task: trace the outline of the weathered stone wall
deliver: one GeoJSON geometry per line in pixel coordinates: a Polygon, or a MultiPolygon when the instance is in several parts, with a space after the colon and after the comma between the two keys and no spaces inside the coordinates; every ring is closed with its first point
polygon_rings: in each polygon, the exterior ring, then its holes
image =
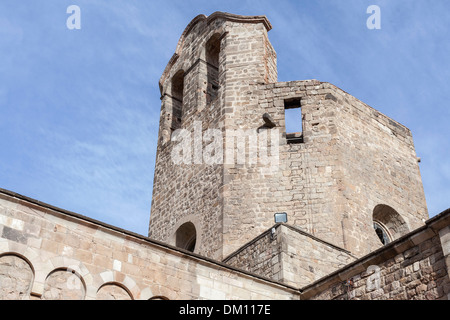
{"type": "Polygon", "coordinates": [[[270,229],[241,248],[224,260],[229,265],[268,277],[274,280],[282,282],[298,288],[305,286],[321,278],[357,259],[350,252],[323,241],[292,226],[284,224],[278,224],[273,227],[274,232],[270,229]]]}
{"type": "Polygon", "coordinates": [[[340,172],[338,187],[341,196],[336,202],[336,207],[341,213],[340,219],[343,230],[343,241],[344,247],[359,255],[365,254],[374,250],[379,247],[380,243],[372,231],[372,221],[377,220],[384,223],[392,241],[423,225],[423,221],[429,219],[418,163],[411,132],[407,128],[365,104],[354,97],[330,84],[326,83],[324,87],[329,88],[331,94],[336,100],[333,105],[333,111],[336,115],[336,124],[339,129],[339,142],[337,146],[339,154],[340,167],[332,169],[340,172]],[[394,214],[376,212],[380,205],[391,209],[394,214]]]}
{"type": "MultiPolygon", "coordinates": [[[[45,282],[44,289],[43,293],[41,297],[42,300],[83,300],[85,297],[85,288],[81,278],[73,270],[72,272],[69,267],[68,269],[59,270],[55,270],[50,273],[47,277],[45,282]]],[[[117,287],[116,284],[112,286],[117,287]]],[[[99,296],[99,292],[97,296],[99,296]]]]}
{"type": "Polygon", "coordinates": [[[356,300],[450,300],[449,258],[448,223],[450,223],[450,210],[428,221],[426,226],[418,229],[386,246],[356,261],[318,281],[302,289],[302,299],[329,300],[345,300],[349,299],[356,300]]]}
{"type": "Polygon", "coordinates": [[[31,291],[31,284],[33,280],[33,271],[27,261],[20,257],[12,254],[4,254],[0,256],[0,295],[1,299],[10,300],[16,300],[28,298],[31,291]]]}
{"type": "Polygon", "coordinates": [[[267,277],[299,287],[325,276],[305,289],[305,298],[370,298],[443,298],[448,292],[448,257],[450,253],[448,219],[440,217],[447,223],[438,229],[435,218],[423,228],[423,221],[428,218],[418,164],[410,131],[333,85],[315,80],[277,82],[276,54],[266,34],[272,26],[264,16],[246,17],[217,12],[208,17],[200,15],[187,26],[160,80],[161,112],[149,234],[155,240],[132,234],[6,191],[0,191],[0,294],[2,298],[25,299],[141,299],[166,297],[173,299],[296,299],[299,294],[293,287],[266,279],[267,277]],[[285,107],[293,98],[302,108],[302,117],[298,121],[302,142],[293,144],[286,139],[285,107]],[[326,275],[352,260],[380,247],[381,243],[372,225],[375,221],[385,230],[386,237],[395,242],[350,265],[345,273],[326,275]],[[368,260],[380,267],[382,291],[363,284],[368,260]],[[287,212],[289,225],[277,226],[277,237],[272,239],[267,230],[272,224],[275,212],[287,212]],[[228,132],[245,133],[244,147],[226,139],[228,132]],[[247,272],[216,262],[236,251],[226,262],[258,274],[247,272]],[[354,276],[353,286],[344,294],[341,281],[354,276]],[[224,154],[212,154],[216,143],[223,147],[224,154]],[[256,163],[249,160],[256,150],[258,154],[256,163]],[[243,154],[245,162],[240,164],[237,158],[243,154]],[[181,246],[195,254],[169,245],[181,246]],[[261,162],[265,151],[267,163],[261,162]],[[190,152],[182,149],[185,142],[190,152]]]}
{"type": "MultiPolygon", "coordinates": [[[[226,166],[224,176],[224,241],[227,245],[226,252],[230,253],[242,245],[242,241],[248,241],[272,225],[274,212],[287,212],[289,224],[296,225],[308,233],[322,237],[331,234],[326,240],[342,246],[342,230],[339,217],[340,212],[335,209],[335,200],[338,195],[337,179],[334,168],[340,166],[335,146],[339,138],[334,119],[334,114],[323,105],[330,104],[326,97],[326,92],[321,83],[315,80],[302,81],[278,83],[254,86],[250,101],[241,107],[233,109],[232,117],[233,122],[229,124],[229,128],[257,131],[264,123],[261,115],[268,113],[274,120],[276,127],[267,130],[268,137],[273,133],[279,136],[279,156],[270,172],[264,163],[226,166]],[[302,107],[304,143],[288,144],[284,136],[285,130],[285,116],[284,99],[300,98],[302,107]],[[325,129],[317,130],[319,121],[325,123],[325,129]]],[[[270,145],[269,153],[277,151],[270,145]]],[[[298,119],[300,129],[302,119],[298,119]]]]}
{"type": "Polygon", "coordinates": [[[299,291],[279,283],[225,265],[117,228],[112,227],[4,190],[0,190],[0,299],[146,299],[157,298],[180,299],[299,299],[299,291]]]}
{"type": "MultiPolygon", "coordinates": [[[[256,130],[264,124],[262,114],[269,113],[277,127],[265,130],[280,134],[278,166],[270,172],[264,171],[264,164],[229,165],[225,167],[223,195],[224,211],[224,233],[225,253],[229,254],[241,246],[243,241],[249,241],[268,228],[273,224],[273,213],[287,211],[290,223],[311,234],[361,256],[380,247],[381,243],[373,229],[375,207],[382,205],[391,209],[396,215],[398,230],[389,230],[392,240],[423,224],[422,220],[428,218],[425,199],[411,134],[409,130],[332,85],[314,80],[306,80],[259,85],[249,91],[250,100],[241,106],[229,110],[229,117],[234,120],[227,123],[227,128],[256,130]],[[287,143],[285,136],[285,102],[295,98],[300,100],[303,118],[298,120],[303,136],[303,143],[287,143]]],[[[388,225],[396,225],[391,221],[379,221],[388,225]]],[[[389,214],[379,215],[385,217],[389,214]]]]}
{"type": "MultiPolygon", "coordinates": [[[[223,20],[214,20],[210,26],[203,20],[199,20],[187,27],[177,48],[176,60],[172,59],[165,71],[160,83],[162,98],[159,135],[153,187],[152,205],[149,232],[149,236],[155,239],[164,241],[175,245],[174,234],[182,222],[192,222],[195,226],[197,234],[197,242],[194,251],[209,256],[214,256],[221,245],[221,202],[220,187],[222,180],[222,171],[220,166],[204,164],[202,156],[197,154],[196,149],[192,150],[192,156],[180,163],[174,163],[173,158],[174,147],[182,141],[170,141],[174,133],[172,124],[173,118],[171,89],[172,79],[181,69],[184,73],[184,83],[182,109],[182,115],[179,121],[179,128],[186,130],[187,134],[195,133],[195,138],[192,134],[192,143],[203,145],[202,136],[207,127],[220,128],[222,119],[221,109],[216,106],[221,102],[220,90],[216,100],[210,102],[207,109],[207,67],[204,50],[206,42],[217,32],[223,34],[223,20]],[[201,136],[197,143],[197,135],[201,136]]],[[[219,56],[219,61],[223,60],[223,49],[219,56]]]]}
{"type": "Polygon", "coordinates": [[[317,299],[449,299],[450,289],[450,214],[449,210],[427,221],[424,226],[365,256],[329,274],[324,267],[331,264],[335,269],[353,258],[348,252],[289,225],[278,225],[273,239],[270,229],[226,261],[238,268],[193,254],[139,235],[130,233],[4,190],[0,190],[0,299],[234,299],[300,299],[317,299]],[[323,271],[324,277],[298,290],[298,284],[321,276],[323,271]],[[345,286],[349,279],[354,283],[351,287],[345,286]],[[278,277],[278,281],[270,280],[266,277],[278,277]],[[238,269],[246,267],[255,273],[238,269]]]}
{"type": "Polygon", "coordinates": [[[282,282],[299,288],[309,284],[348,264],[356,259],[350,252],[299,230],[296,230],[295,227],[282,225],[280,229],[279,241],[283,243],[281,256],[283,275],[282,282]]]}
{"type": "Polygon", "coordinates": [[[283,273],[281,262],[282,242],[273,238],[271,230],[268,230],[259,236],[243,246],[232,254],[224,259],[224,262],[228,265],[255,273],[277,281],[282,281],[283,273]]]}
{"type": "Polygon", "coordinates": [[[271,28],[265,17],[246,17],[214,12],[210,17],[199,16],[193,20],[182,34],[175,54],[161,77],[162,106],[149,236],[173,244],[175,231],[185,222],[193,223],[197,232],[197,244],[194,251],[221,260],[272,226],[274,212],[288,212],[290,223],[311,234],[361,256],[382,246],[373,228],[374,221],[385,227],[391,241],[423,224],[422,220],[428,218],[425,199],[411,133],[407,128],[385,116],[333,85],[315,80],[277,82],[276,54],[268,39],[267,31],[271,28]],[[181,69],[184,73],[182,117],[176,121],[175,127],[185,129],[192,139],[186,142],[192,151],[187,163],[173,164],[173,154],[180,146],[180,142],[170,141],[174,120],[172,80],[178,76],[181,69]],[[293,144],[286,140],[285,102],[297,98],[302,111],[302,119],[297,120],[304,142],[293,144]],[[205,153],[212,140],[225,147],[218,163],[205,164],[205,153]],[[223,134],[217,139],[205,136],[208,129],[219,129],[223,134]],[[260,141],[266,142],[269,164],[264,163],[260,141]],[[275,127],[266,127],[262,115],[267,113],[273,120],[275,127]],[[212,91],[211,78],[217,79],[218,87],[212,91]],[[250,154],[256,150],[257,162],[250,161],[250,154]],[[228,138],[228,132],[236,132],[239,137],[228,138]],[[240,156],[244,156],[244,163],[238,161],[240,156]],[[214,48],[213,54],[209,54],[208,48],[214,48]]]}
{"type": "MultiPolygon", "coordinates": [[[[229,105],[246,103],[232,97],[235,90],[249,90],[249,82],[261,82],[276,81],[276,55],[267,39],[267,30],[271,28],[265,17],[243,17],[222,13],[215,13],[208,17],[202,15],[195,18],[187,27],[181,37],[174,55],[163,74],[160,81],[162,99],[158,145],[154,179],[149,234],[151,238],[174,244],[174,234],[182,223],[189,222],[194,224],[197,234],[197,242],[194,252],[221,260],[223,256],[223,219],[222,210],[223,158],[215,163],[208,163],[204,153],[215,137],[209,135],[208,129],[224,130],[229,105]],[[184,73],[182,117],[174,120],[172,79],[178,75],[181,69],[184,73]],[[191,137],[191,141],[184,140],[193,153],[178,164],[173,162],[174,153],[183,157],[186,153],[180,152],[182,139],[171,141],[174,136],[174,123],[191,137]],[[220,46],[217,72],[208,60],[208,49],[212,39],[215,44],[214,48],[220,46]],[[217,78],[218,87],[212,96],[211,78],[217,78]]],[[[224,143],[220,136],[219,144],[224,143]]]]}

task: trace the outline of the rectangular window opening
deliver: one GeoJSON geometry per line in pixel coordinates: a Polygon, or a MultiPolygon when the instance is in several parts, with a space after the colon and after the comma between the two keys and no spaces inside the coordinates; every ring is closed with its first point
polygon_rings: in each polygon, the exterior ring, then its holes
{"type": "Polygon", "coordinates": [[[293,99],[289,99],[284,101],[285,116],[286,138],[288,143],[303,143],[303,121],[301,107],[301,98],[295,98],[293,99]]]}

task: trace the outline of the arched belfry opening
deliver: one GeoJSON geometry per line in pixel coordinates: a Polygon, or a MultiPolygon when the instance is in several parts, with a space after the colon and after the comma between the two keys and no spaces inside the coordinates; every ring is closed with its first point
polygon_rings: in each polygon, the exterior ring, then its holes
{"type": "Polygon", "coordinates": [[[205,54],[207,66],[207,103],[209,103],[216,99],[218,94],[219,86],[219,66],[220,44],[220,35],[217,33],[212,36],[207,42],[205,46],[205,54]]]}
{"type": "Polygon", "coordinates": [[[380,204],[374,207],[373,214],[373,226],[376,234],[380,240],[383,245],[385,245],[392,241],[401,237],[409,232],[409,229],[406,222],[398,212],[390,206],[382,204],[380,204]]]}
{"type": "Polygon", "coordinates": [[[197,240],[197,234],[196,229],[193,223],[191,222],[187,222],[183,224],[177,229],[177,230],[175,234],[175,245],[180,248],[193,252],[195,248],[197,240]]]}
{"type": "Polygon", "coordinates": [[[184,70],[179,70],[172,78],[171,88],[172,108],[172,117],[171,128],[172,132],[177,129],[181,128],[181,124],[183,112],[183,105],[184,83],[184,70]]]}

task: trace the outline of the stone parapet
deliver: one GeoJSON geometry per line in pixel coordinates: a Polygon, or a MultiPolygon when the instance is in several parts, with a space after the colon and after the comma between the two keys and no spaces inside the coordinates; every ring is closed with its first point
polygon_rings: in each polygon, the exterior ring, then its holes
{"type": "Polygon", "coordinates": [[[450,210],[447,210],[428,220],[425,225],[387,245],[361,258],[317,281],[307,286],[302,288],[301,299],[324,300],[441,300],[448,300],[450,289],[449,266],[449,241],[448,233],[450,221],[450,210]]]}
{"type": "Polygon", "coordinates": [[[232,266],[265,276],[271,279],[285,283],[298,288],[305,286],[325,276],[355,260],[357,258],[348,251],[333,244],[318,238],[294,226],[286,224],[277,224],[272,227],[224,259],[224,262],[232,266]]]}
{"type": "Polygon", "coordinates": [[[89,218],[4,190],[0,189],[0,299],[134,299],[138,300],[155,299],[205,299],[209,300],[224,299],[299,299],[299,293],[297,289],[252,273],[237,269],[207,258],[89,218]]]}

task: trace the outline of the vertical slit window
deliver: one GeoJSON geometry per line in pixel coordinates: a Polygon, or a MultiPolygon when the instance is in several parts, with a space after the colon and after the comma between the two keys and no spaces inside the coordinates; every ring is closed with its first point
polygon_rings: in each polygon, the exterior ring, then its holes
{"type": "Polygon", "coordinates": [[[220,34],[215,34],[210,38],[206,44],[205,48],[206,52],[207,74],[207,103],[211,102],[217,97],[219,86],[219,65],[220,43],[220,34]]]}
{"type": "Polygon", "coordinates": [[[288,143],[299,143],[303,142],[303,123],[301,105],[301,98],[295,98],[293,99],[285,100],[284,103],[285,119],[286,135],[286,139],[288,143]]]}
{"type": "Polygon", "coordinates": [[[173,131],[177,129],[181,128],[181,124],[183,109],[182,111],[183,105],[183,101],[184,79],[184,73],[182,69],[173,76],[172,81],[171,98],[172,96],[172,117],[171,130],[173,131]]]}

